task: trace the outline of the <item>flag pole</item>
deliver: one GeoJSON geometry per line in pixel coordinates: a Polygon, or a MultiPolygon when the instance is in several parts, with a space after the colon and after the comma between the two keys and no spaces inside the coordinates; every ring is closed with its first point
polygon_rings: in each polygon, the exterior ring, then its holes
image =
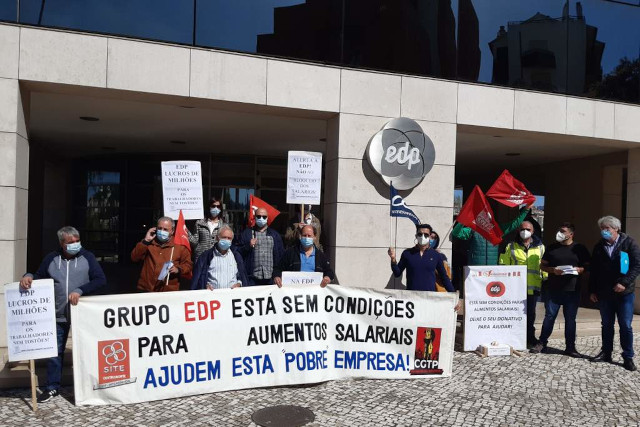
{"type": "MultiPolygon", "coordinates": [[[[165,286],[168,286],[169,278],[171,273],[168,270],[165,283],[165,286]]],[[[172,262],[172,259],[174,251],[175,246],[175,242],[174,241],[174,245],[171,250],[170,259],[169,261],[172,262]]]]}

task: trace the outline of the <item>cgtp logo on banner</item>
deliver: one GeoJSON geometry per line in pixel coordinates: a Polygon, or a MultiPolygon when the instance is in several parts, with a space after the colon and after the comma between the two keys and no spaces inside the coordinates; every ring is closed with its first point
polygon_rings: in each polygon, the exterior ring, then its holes
{"type": "Polygon", "coordinates": [[[411,189],[419,184],[433,166],[435,158],[435,151],[433,143],[416,121],[402,117],[389,121],[383,128],[372,137],[367,148],[367,157],[371,166],[383,179],[389,186],[392,181],[395,188],[401,190],[411,189]]]}
{"type": "Polygon", "coordinates": [[[442,328],[418,327],[415,345],[414,365],[415,369],[410,370],[410,375],[439,375],[443,373],[443,369],[439,368],[440,344],[442,328]]]}
{"type": "Polygon", "coordinates": [[[136,381],[136,378],[130,379],[130,366],[129,339],[112,340],[98,341],[98,347],[97,351],[98,361],[98,384],[94,386],[94,390],[109,388],[132,383],[136,381]]]}

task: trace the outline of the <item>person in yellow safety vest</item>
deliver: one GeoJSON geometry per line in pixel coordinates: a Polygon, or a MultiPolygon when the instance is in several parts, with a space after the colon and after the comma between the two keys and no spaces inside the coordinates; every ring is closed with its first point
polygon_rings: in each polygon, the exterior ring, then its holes
{"type": "Polygon", "coordinates": [[[523,265],[527,266],[527,306],[526,310],[527,318],[527,347],[532,347],[536,345],[538,340],[535,337],[535,311],[538,300],[539,302],[542,281],[547,279],[547,273],[541,271],[540,264],[545,251],[545,247],[542,242],[537,236],[533,234],[534,230],[533,224],[528,221],[523,221],[519,227],[519,232],[516,241],[509,243],[506,247],[504,253],[500,254],[499,265],[523,265]]]}

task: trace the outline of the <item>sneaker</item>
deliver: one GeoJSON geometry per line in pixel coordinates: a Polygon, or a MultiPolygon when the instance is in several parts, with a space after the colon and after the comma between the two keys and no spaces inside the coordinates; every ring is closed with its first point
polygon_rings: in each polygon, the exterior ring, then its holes
{"type": "Polygon", "coordinates": [[[540,342],[539,342],[529,350],[531,351],[529,352],[537,354],[538,353],[546,353],[547,346],[540,342]]]}
{"type": "Polygon", "coordinates": [[[563,353],[565,355],[574,358],[581,358],[584,356],[577,351],[578,350],[572,349],[565,349],[563,353]]]}
{"type": "Polygon", "coordinates": [[[637,368],[632,358],[624,358],[623,367],[628,370],[631,371],[635,371],[638,369],[637,368]]]}
{"type": "Polygon", "coordinates": [[[58,390],[54,389],[52,390],[47,390],[43,391],[37,399],[37,403],[42,403],[46,402],[59,395],[59,394],[58,390]]]}
{"type": "Polygon", "coordinates": [[[593,362],[601,362],[612,363],[612,357],[610,353],[606,353],[602,351],[595,356],[590,359],[593,362]]]}

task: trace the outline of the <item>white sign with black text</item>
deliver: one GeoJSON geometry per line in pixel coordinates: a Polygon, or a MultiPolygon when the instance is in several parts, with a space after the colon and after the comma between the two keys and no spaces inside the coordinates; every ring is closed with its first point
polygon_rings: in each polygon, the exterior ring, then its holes
{"type": "Polygon", "coordinates": [[[481,345],[488,345],[494,342],[508,345],[517,350],[526,350],[526,323],[527,319],[526,306],[527,293],[526,272],[526,266],[467,266],[465,270],[465,294],[464,298],[465,308],[464,351],[474,351],[481,345]]]}
{"type": "Polygon", "coordinates": [[[320,205],[321,189],[322,167],[322,153],[317,152],[295,151],[288,151],[288,158],[287,187],[287,198],[286,202],[289,204],[301,204],[320,205]]]}
{"type": "Polygon", "coordinates": [[[5,299],[7,318],[7,343],[10,362],[53,357],[57,356],[57,336],[55,306],[54,285],[52,279],[33,280],[30,289],[21,292],[18,282],[5,284],[5,299]]]}
{"type": "Polygon", "coordinates": [[[170,161],[161,163],[162,169],[162,180],[164,205],[164,215],[177,220],[181,209],[185,220],[200,219],[203,217],[203,199],[202,184],[201,163],[197,161],[170,161]]]}
{"type": "Polygon", "coordinates": [[[282,285],[320,285],[322,281],[323,277],[323,272],[305,272],[283,271],[282,274],[282,285]]]}

